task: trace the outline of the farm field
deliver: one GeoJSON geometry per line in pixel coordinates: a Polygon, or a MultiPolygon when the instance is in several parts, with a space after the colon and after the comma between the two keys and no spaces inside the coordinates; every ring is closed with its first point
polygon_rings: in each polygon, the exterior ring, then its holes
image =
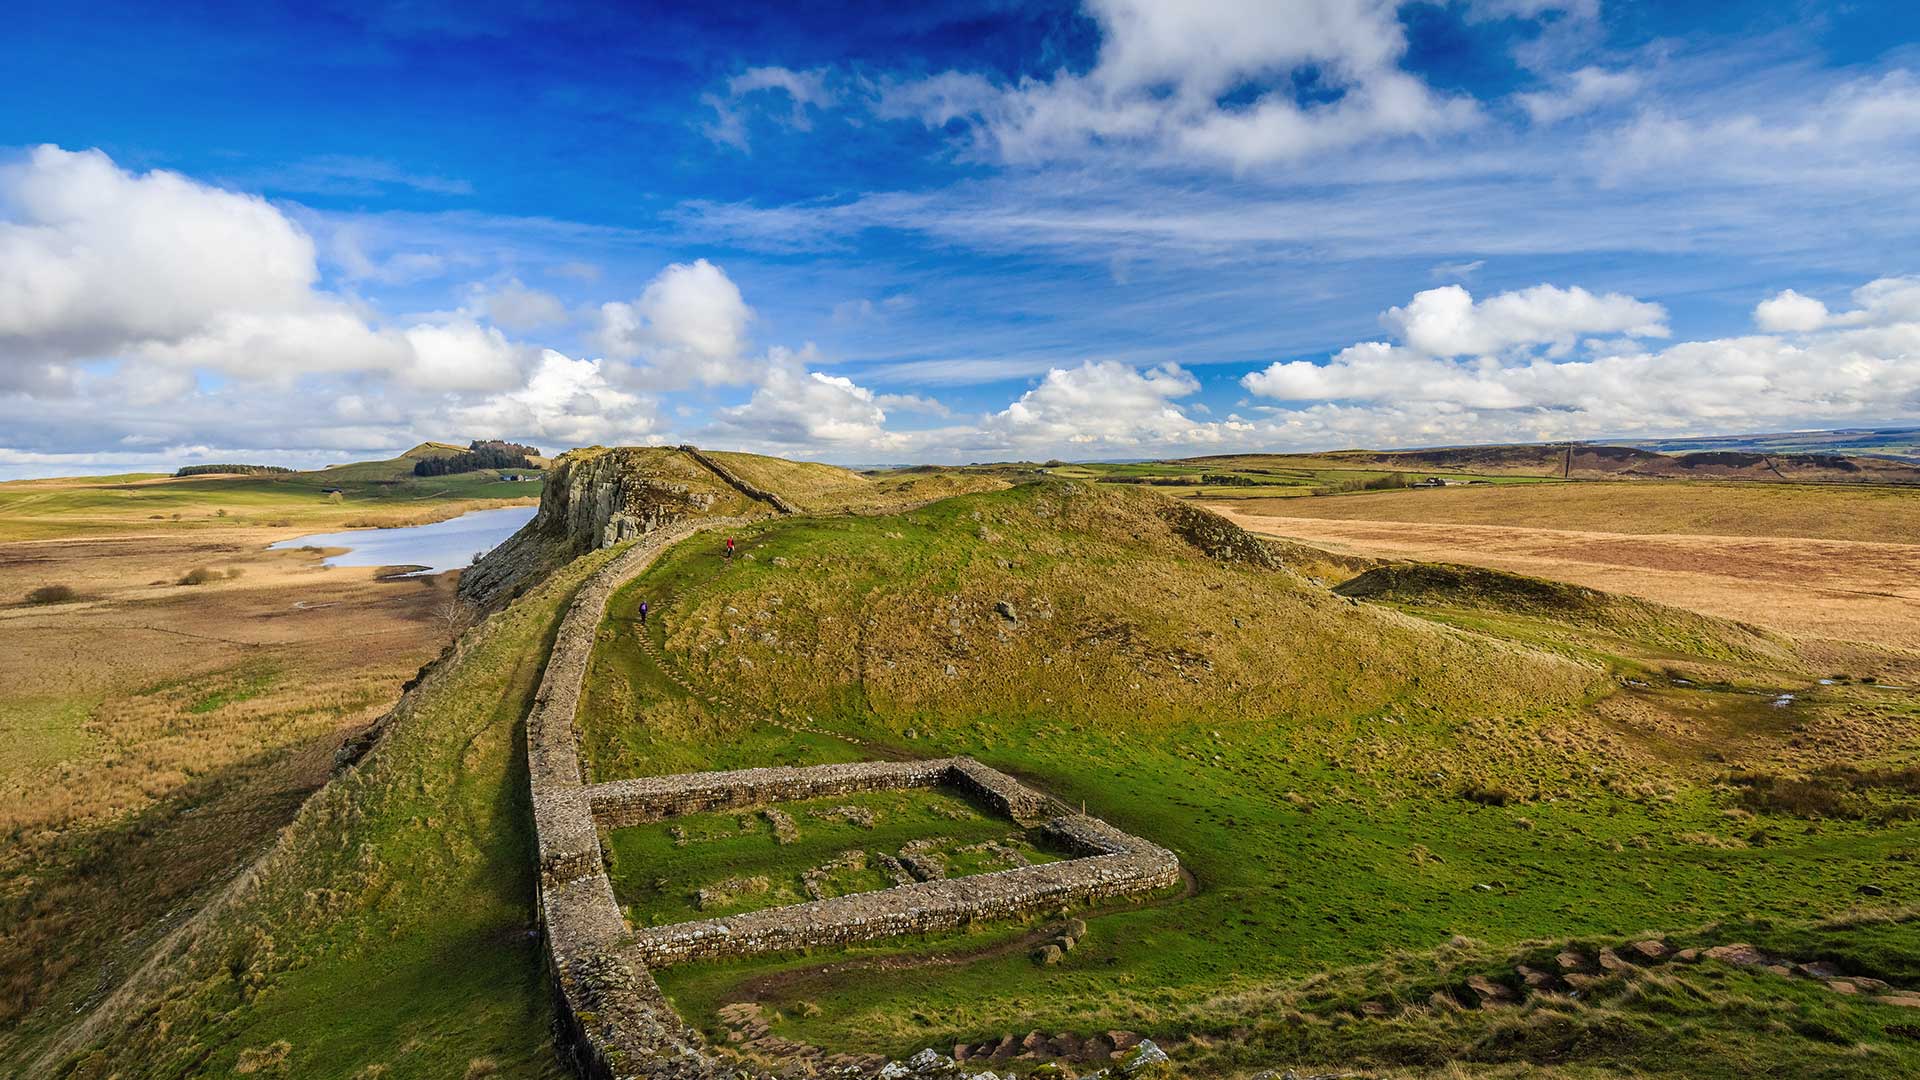
{"type": "Polygon", "coordinates": [[[383,580],[378,568],[323,568],[316,550],[267,551],[267,544],[317,529],[427,521],[538,494],[538,484],[440,477],[433,488],[413,486],[408,460],[357,466],[361,479],[311,480],[310,475],[87,478],[0,483],[0,910],[0,1053],[118,983],[147,951],[270,844],[300,804],[333,773],[336,749],[390,708],[403,683],[442,649],[460,619],[450,577],[383,580]]]}
{"type": "MultiPolygon", "coordinates": [[[[1038,924],[1010,924],[815,954],[704,962],[659,973],[668,995],[718,1041],[746,1004],[787,1040],[893,1054],[1040,1032],[1138,1030],[1228,1069],[1232,1002],[1297,999],[1320,971],[1358,971],[1390,955],[1406,968],[1450,966],[1449,941],[1485,962],[1542,939],[1704,934],[1712,924],[1850,916],[1868,888],[1890,900],[1917,894],[1915,805],[1904,781],[1831,780],[1851,810],[1810,811],[1761,778],[1839,767],[1912,770],[1920,704],[1911,693],[1829,674],[1735,625],[1650,609],[1600,625],[1560,622],[1551,614],[1389,598],[1356,604],[1273,567],[1158,496],[1124,487],[1052,481],[876,517],[769,521],[741,531],[742,557],[729,563],[701,539],[677,547],[616,598],[589,676],[584,741],[595,778],[879,757],[969,754],[1175,851],[1195,878],[1190,894],[1090,913],[1087,941],[1059,967],[1036,967],[1022,946],[1038,924]],[[658,612],[641,637],[630,616],[642,597],[658,612]]],[[[1438,1030],[1400,1040],[1275,1038],[1306,1055],[1340,1045],[1340,1062],[1409,1067],[1450,1037],[1438,1030]]],[[[1515,1044],[1489,1060],[1546,1064],[1542,1049],[1515,1044]]],[[[1876,1012],[1849,1019],[1875,1031],[1899,1017],[1876,1012]]]]}

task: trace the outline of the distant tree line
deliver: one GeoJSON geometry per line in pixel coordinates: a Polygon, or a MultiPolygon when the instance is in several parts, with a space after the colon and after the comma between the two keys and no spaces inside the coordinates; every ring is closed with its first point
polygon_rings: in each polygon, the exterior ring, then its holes
{"type": "Polygon", "coordinates": [[[182,467],[173,476],[178,477],[212,474],[234,474],[253,475],[290,473],[296,470],[284,467],[265,465],[227,464],[205,464],[182,467]]]}
{"type": "Polygon", "coordinates": [[[496,440],[473,440],[468,450],[444,456],[419,460],[413,469],[416,476],[435,476],[489,469],[522,469],[535,467],[532,459],[540,453],[535,447],[496,440]]]}

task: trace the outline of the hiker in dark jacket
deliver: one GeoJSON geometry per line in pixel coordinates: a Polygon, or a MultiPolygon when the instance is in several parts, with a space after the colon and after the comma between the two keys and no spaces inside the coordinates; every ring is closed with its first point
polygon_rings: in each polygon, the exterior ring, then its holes
{"type": "Polygon", "coordinates": [[[638,612],[640,624],[644,626],[647,622],[649,610],[648,603],[643,599],[639,605],[638,612]]]}

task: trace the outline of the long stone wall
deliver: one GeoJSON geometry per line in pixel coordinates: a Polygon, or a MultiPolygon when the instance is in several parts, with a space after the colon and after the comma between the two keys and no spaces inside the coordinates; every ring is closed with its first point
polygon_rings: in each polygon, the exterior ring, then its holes
{"type": "Polygon", "coordinates": [[[528,722],[528,755],[539,867],[538,897],[565,1040],[562,1049],[582,1075],[598,1080],[713,1080],[724,1072],[697,1034],[671,1009],[645,966],[628,959],[622,948],[629,933],[608,879],[579,759],[574,721],[599,624],[612,593],[651,564],[666,547],[698,531],[703,526],[682,525],[657,531],[613,559],[583,583],[562,620],[528,722]]]}
{"type": "Polygon", "coordinates": [[[579,754],[576,722],[585,676],[606,606],[616,589],[646,569],[667,547],[701,530],[737,524],[726,518],[654,529],[584,582],[562,620],[527,724],[530,780],[536,834],[539,903],[565,1040],[562,1052],[591,1080],[715,1080],[741,1072],[720,1062],[662,996],[648,968],[702,958],[777,951],[950,929],[978,919],[1004,917],[1174,886],[1181,871],[1173,853],[1083,814],[1053,816],[1053,800],[968,757],[754,769],[586,784],[579,754]],[[957,879],[932,881],[721,918],[632,931],[621,913],[606,871],[598,829],[655,821],[681,814],[848,793],[938,785],[958,788],[1023,824],[1038,822],[1053,843],[1078,858],[957,879]]]}
{"type": "Polygon", "coordinates": [[[691,444],[684,444],[679,448],[737,490],[752,498],[767,503],[783,514],[792,515],[801,512],[777,493],[759,487],[746,480],[731,469],[691,444]]]}

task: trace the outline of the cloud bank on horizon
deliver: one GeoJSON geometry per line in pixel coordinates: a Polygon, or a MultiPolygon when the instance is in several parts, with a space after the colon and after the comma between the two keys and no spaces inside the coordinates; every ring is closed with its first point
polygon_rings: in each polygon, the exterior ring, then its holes
{"type": "MultiPolygon", "coordinates": [[[[735,19],[675,24],[668,51],[624,59],[629,81],[560,72],[440,128],[440,157],[400,129],[444,121],[434,79],[497,91],[498,59],[622,45],[625,27],[544,22],[516,8],[364,25],[245,99],[226,74],[178,92],[219,96],[203,133],[173,130],[126,97],[27,116],[0,105],[0,258],[0,475],[57,474],[243,458],[317,464],[431,439],[500,437],[556,449],[593,443],[694,441],[849,463],[1105,457],[1771,430],[1920,419],[1920,189],[1920,77],[1901,64],[1917,42],[1886,33],[1900,9],[1773,22],[1765,4],[1708,28],[1600,0],[1084,2],[1019,11],[967,3],[853,27],[827,10],[742,37],[735,19]],[[322,102],[315,87],[364,66],[465,50],[473,68],[393,78],[392,104],[376,115],[322,102]],[[234,149],[266,114],[310,118],[309,145],[234,149]],[[577,152],[590,130],[604,154],[577,152]]],[[[241,29],[206,27],[197,45],[291,50],[311,28],[289,12],[241,29]]],[[[26,15],[45,35],[0,46],[29,69],[60,35],[52,6],[26,15]]],[[[131,62],[87,76],[124,90],[144,77],[131,62]]]]}

